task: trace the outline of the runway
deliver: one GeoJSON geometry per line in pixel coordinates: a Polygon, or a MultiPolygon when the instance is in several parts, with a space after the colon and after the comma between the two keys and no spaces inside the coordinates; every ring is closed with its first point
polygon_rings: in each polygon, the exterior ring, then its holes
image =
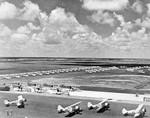
{"type": "MultiPolygon", "coordinates": [[[[60,104],[63,106],[67,106],[76,102],[81,101],[82,101],[81,106],[81,107],[83,110],[82,114],[78,114],[71,117],[76,118],[125,118],[121,113],[122,108],[125,107],[128,109],[132,109],[136,108],[137,105],[128,104],[124,103],[110,103],[110,106],[111,110],[103,113],[97,113],[94,110],[90,111],[87,109],[86,105],[88,101],[95,103],[99,102],[95,100],[89,100],[73,99],[61,97],[44,96],[30,95],[24,95],[27,99],[28,100],[26,105],[24,109],[19,109],[15,106],[5,107],[3,103],[3,100],[6,99],[12,100],[16,99],[17,95],[18,94],[4,93],[0,93],[0,116],[3,118],[8,118],[7,113],[7,111],[12,111],[12,118],[25,118],[25,116],[28,118],[61,118],[66,117],[62,114],[58,114],[56,110],[57,105],[60,104]]],[[[146,106],[147,109],[146,116],[149,117],[150,111],[150,106],[146,106]]],[[[129,117],[127,118],[131,118],[133,117],[129,117]]]]}

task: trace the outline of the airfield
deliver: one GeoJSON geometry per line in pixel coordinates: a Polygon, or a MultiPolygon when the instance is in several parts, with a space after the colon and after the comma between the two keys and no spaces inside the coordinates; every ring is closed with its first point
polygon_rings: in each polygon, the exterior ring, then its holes
{"type": "Polygon", "coordinates": [[[44,83],[45,82],[51,84],[57,84],[62,83],[60,84],[74,85],[78,86],[82,89],[86,89],[95,90],[97,89],[103,91],[108,90],[108,87],[111,91],[120,92],[126,92],[128,93],[132,91],[132,93],[150,93],[150,60],[122,59],[123,60],[113,59],[81,59],[76,58],[72,59],[73,58],[67,59],[69,58],[7,58],[2,59],[4,58],[0,59],[0,83],[6,83],[18,81],[23,82],[27,82],[32,81],[40,83],[44,83]],[[119,91],[122,90],[124,91],[119,91]]]}
{"type": "MultiPolygon", "coordinates": [[[[81,113],[82,114],[77,114],[70,117],[77,118],[125,118],[121,113],[122,108],[124,107],[128,109],[133,109],[137,107],[137,104],[122,103],[110,102],[110,106],[111,110],[110,111],[106,111],[103,113],[95,113],[97,112],[93,110],[89,111],[86,106],[88,101],[95,103],[100,102],[96,100],[86,99],[81,99],[65,97],[49,96],[50,97],[46,96],[28,95],[24,95],[27,99],[27,103],[25,107],[26,108],[19,109],[15,106],[5,107],[3,103],[4,102],[0,102],[0,116],[3,118],[43,118],[61,118],[66,117],[62,114],[58,114],[56,109],[58,104],[60,104],[63,106],[67,106],[76,102],[81,101],[82,101],[81,105],[80,105],[83,110],[81,113]],[[7,113],[7,111],[11,112],[11,116],[10,117],[7,113]]],[[[7,99],[9,98],[11,100],[15,99],[17,96],[17,94],[7,93],[0,93],[0,101],[2,101],[7,98],[7,99]]],[[[150,117],[150,106],[146,106],[147,111],[145,117],[150,117]]],[[[129,116],[126,118],[133,118],[129,116]]]]}
{"type": "MultiPolygon", "coordinates": [[[[135,98],[136,93],[142,95],[146,94],[150,95],[150,60],[132,60],[124,59],[126,60],[108,59],[80,59],[48,58],[11,58],[5,59],[0,59],[0,82],[2,86],[15,82],[26,83],[31,82],[41,84],[58,85],[62,84],[63,85],[74,86],[82,90],[91,91],[91,93],[97,92],[109,92],[133,94],[135,98]]],[[[56,95],[45,96],[38,93],[40,95],[30,94],[23,94],[28,99],[27,104],[24,109],[19,109],[15,106],[5,107],[2,100],[7,99],[14,100],[17,96],[17,94],[4,92],[0,92],[0,117],[5,118],[61,118],[66,117],[62,114],[58,114],[56,109],[59,104],[63,106],[67,106],[74,103],[82,100],[81,107],[83,110],[82,114],[78,114],[71,117],[76,118],[125,118],[121,113],[122,108],[132,109],[136,108],[139,102],[138,101],[132,102],[133,101],[120,102],[111,102],[110,106],[111,110],[103,113],[97,113],[93,110],[89,111],[86,106],[88,101],[95,103],[99,102],[99,98],[95,99],[88,98],[84,99],[84,95],[81,93],[79,98],[79,94],[77,91],[75,97],[56,95]]],[[[145,107],[147,108],[146,117],[150,117],[150,104],[145,107]]],[[[100,97],[106,97],[113,94],[104,94],[100,97]]],[[[125,99],[121,95],[120,98],[125,99]]],[[[128,116],[127,118],[133,118],[128,116]]],[[[150,100],[147,101],[150,103],[150,100]]]]}

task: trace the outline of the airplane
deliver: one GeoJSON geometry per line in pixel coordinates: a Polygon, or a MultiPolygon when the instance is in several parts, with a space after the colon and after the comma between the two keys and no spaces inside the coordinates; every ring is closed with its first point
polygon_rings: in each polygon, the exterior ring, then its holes
{"type": "Polygon", "coordinates": [[[68,116],[73,116],[73,115],[81,113],[82,110],[79,106],[81,102],[80,100],[79,102],[77,102],[71,105],[66,107],[62,107],[61,105],[58,105],[57,108],[58,113],[64,113],[66,118],[68,116]]]}
{"type": "Polygon", "coordinates": [[[122,114],[125,116],[134,116],[134,118],[143,118],[145,116],[146,110],[146,109],[143,104],[139,104],[137,108],[132,110],[128,110],[124,108],[122,110],[122,114]]]}
{"type": "Polygon", "coordinates": [[[25,104],[26,100],[27,102],[26,98],[25,98],[21,95],[19,95],[17,100],[12,101],[6,100],[4,100],[4,103],[6,107],[10,107],[9,106],[14,104],[19,108],[24,108],[25,104]]]}
{"type": "Polygon", "coordinates": [[[69,91],[68,90],[64,90],[60,88],[56,88],[56,91],[54,91],[51,93],[58,95],[68,95],[69,97],[69,91]]]}
{"type": "Polygon", "coordinates": [[[110,104],[108,103],[108,99],[104,99],[104,100],[98,103],[93,105],[90,101],[89,103],[88,101],[87,106],[89,110],[94,109],[96,109],[97,113],[107,111],[105,110],[110,110],[110,104]]]}

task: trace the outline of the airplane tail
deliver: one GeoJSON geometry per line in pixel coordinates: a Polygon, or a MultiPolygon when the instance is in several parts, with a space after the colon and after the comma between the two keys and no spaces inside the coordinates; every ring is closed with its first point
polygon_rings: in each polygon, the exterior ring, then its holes
{"type": "Polygon", "coordinates": [[[60,105],[58,105],[57,109],[58,113],[62,113],[64,110],[64,108],[60,105]]]}
{"type": "Polygon", "coordinates": [[[94,108],[94,106],[90,101],[89,103],[88,101],[87,106],[89,110],[94,108]]]}
{"type": "Polygon", "coordinates": [[[9,106],[9,101],[8,100],[4,100],[4,102],[5,106],[9,106]]]}
{"type": "Polygon", "coordinates": [[[125,115],[127,115],[128,111],[124,108],[122,110],[122,114],[125,115]]]}

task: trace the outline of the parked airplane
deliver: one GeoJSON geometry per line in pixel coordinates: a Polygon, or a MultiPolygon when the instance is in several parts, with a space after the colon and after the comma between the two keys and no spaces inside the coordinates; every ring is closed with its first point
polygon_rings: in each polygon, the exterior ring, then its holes
{"type": "Polygon", "coordinates": [[[69,116],[70,116],[81,113],[82,110],[79,106],[81,102],[82,101],[78,102],[77,102],[71,105],[66,107],[62,107],[61,105],[58,105],[57,109],[58,113],[64,113],[66,117],[69,116]]]}
{"type": "Polygon", "coordinates": [[[6,100],[4,100],[4,103],[6,107],[10,107],[9,106],[14,104],[19,108],[24,108],[25,102],[27,101],[26,98],[25,98],[21,95],[19,95],[17,100],[12,101],[6,100]]]}
{"type": "Polygon", "coordinates": [[[104,99],[104,100],[98,103],[99,104],[94,104],[94,105],[90,102],[87,103],[87,106],[89,110],[94,109],[96,109],[97,112],[103,112],[110,109],[110,104],[108,103],[108,99],[104,99]]]}
{"type": "Polygon", "coordinates": [[[137,108],[132,110],[126,110],[124,107],[122,110],[122,114],[125,116],[134,116],[134,118],[143,118],[145,114],[146,110],[146,109],[143,104],[139,104],[137,108]]]}

